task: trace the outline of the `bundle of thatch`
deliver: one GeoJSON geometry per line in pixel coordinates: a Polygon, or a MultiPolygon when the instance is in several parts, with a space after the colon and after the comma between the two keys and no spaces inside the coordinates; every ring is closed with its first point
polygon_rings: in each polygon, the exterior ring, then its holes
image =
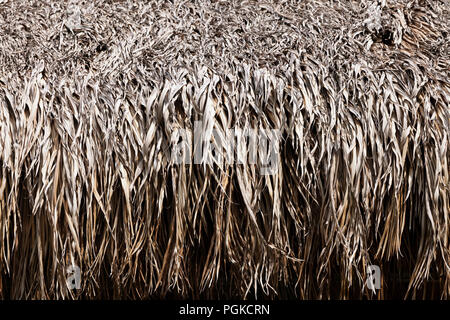
{"type": "Polygon", "coordinates": [[[50,1],[5,0],[0,2],[0,298],[137,298],[160,297],[223,298],[448,298],[450,294],[449,106],[450,100],[449,1],[237,1],[50,1]],[[174,162],[170,152],[178,142],[172,135],[178,129],[193,129],[195,121],[201,121],[204,141],[213,140],[212,130],[224,133],[228,128],[279,129],[281,134],[276,173],[260,175],[260,164],[174,162]],[[373,293],[366,284],[369,265],[381,267],[381,289],[373,293]],[[66,284],[68,266],[80,267],[81,289],[69,290],[66,284]]]}

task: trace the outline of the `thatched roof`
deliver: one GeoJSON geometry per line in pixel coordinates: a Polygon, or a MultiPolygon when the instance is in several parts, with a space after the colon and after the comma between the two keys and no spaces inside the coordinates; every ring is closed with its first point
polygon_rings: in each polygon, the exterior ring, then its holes
{"type": "Polygon", "coordinates": [[[450,18],[448,1],[183,1],[40,1],[2,0],[0,10],[0,298],[104,298],[187,297],[225,298],[260,297],[283,298],[448,298],[450,294],[450,192],[449,188],[450,18]],[[169,154],[175,143],[172,133],[179,128],[192,129],[195,121],[204,121],[204,136],[210,137],[212,128],[221,132],[234,127],[279,129],[282,135],[277,173],[260,176],[257,165],[221,164],[175,164],[169,154]],[[364,286],[370,264],[380,265],[383,287],[374,294],[364,286]],[[81,290],[67,290],[67,266],[79,265],[82,276],[81,290]]]}

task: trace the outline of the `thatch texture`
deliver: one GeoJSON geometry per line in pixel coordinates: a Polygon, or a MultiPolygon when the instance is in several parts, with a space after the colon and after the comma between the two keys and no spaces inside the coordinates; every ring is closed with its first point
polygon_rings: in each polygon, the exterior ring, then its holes
{"type": "Polygon", "coordinates": [[[449,1],[441,1],[195,1],[44,1],[4,0],[0,2],[0,292],[2,298],[234,298],[450,298],[449,104],[450,100],[449,1]],[[174,164],[169,154],[175,143],[172,133],[179,128],[193,128],[194,121],[203,121],[205,137],[210,138],[212,128],[224,132],[228,127],[274,128],[282,131],[278,171],[272,175],[260,175],[257,165],[221,164],[174,164]],[[374,263],[382,269],[382,288],[374,294],[364,287],[367,267],[374,263]],[[74,263],[82,269],[82,289],[69,291],[66,285],[66,268],[74,263]]]}

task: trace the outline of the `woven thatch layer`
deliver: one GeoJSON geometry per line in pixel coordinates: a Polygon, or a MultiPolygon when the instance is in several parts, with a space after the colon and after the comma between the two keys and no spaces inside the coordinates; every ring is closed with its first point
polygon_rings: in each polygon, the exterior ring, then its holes
{"type": "Polygon", "coordinates": [[[405,297],[449,298],[450,292],[449,107],[450,99],[449,4],[444,1],[281,1],[182,1],[130,4],[118,1],[82,1],[80,5],[59,1],[10,1],[0,3],[0,298],[69,298],[221,297],[378,298],[405,297]],[[280,128],[282,135],[277,174],[260,176],[258,165],[175,165],[169,154],[175,143],[173,132],[180,128],[193,129],[194,121],[203,121],[205,135],[235,127],[280,128]],[[379,265],[382,271],[382,289],[375,295],[363,288],[369,264],[379,265]],[[82,269],[82,290],[67,291],[66,268],[74,263],[82,269]]]}

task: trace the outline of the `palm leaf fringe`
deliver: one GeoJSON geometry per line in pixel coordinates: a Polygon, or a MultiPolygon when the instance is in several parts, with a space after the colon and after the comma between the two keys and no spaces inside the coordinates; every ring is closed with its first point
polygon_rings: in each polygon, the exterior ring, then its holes
{"type": "Polygon", "coordinates": [[[41,2],[1,1],[0,12],[0,297],[17,299],[272,298],[324,299],[450,298],[449,136],[450,102],[449,4],[445,1],[264,1],[137,1],[41,2]],[[272,175],[260,175],[260,165],[223,164],[175,164],[170,154],[176,143],[172,134],[178,129],[194,129],[194,120],[203,122],[203,135],[210,138],[212,128],[225,135],[227,128],[280,129],[281,137],[278,172],[272,175]],[[368,265],[378,264],[382,271],[382,287],[375,294],[365,286],[368,265]],[[81,267],[81,290],[68,290],[66,269],[73,264],[81,267]]]}

